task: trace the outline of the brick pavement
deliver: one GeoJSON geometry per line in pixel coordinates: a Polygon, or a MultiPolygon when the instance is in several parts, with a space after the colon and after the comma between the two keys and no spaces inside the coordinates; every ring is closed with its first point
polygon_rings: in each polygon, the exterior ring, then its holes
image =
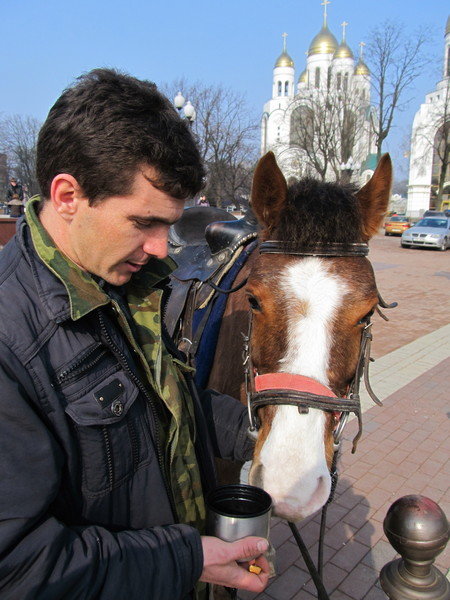
{"type": "MultiPolygon", "coordinates": [[[[329,506],[324,558],[324,582],[332,600],[385,600],[386,596],[379,587],[378,578],[381,567],[396,556],[384,534],[382,524],[389,506],[398,498],[407,494],[422,494],[438,502],[446,514],[450,516],[450,402],[448,393],[450,380],[450,324],[391,353],[375,363],[373,380],[379,379],[385,386],[384,407],[364,405],[364,432],[356,454],[350,454],[351,441],[356,429],[356,420],[351,421],[346,427],[339,468],[340,477],[334,502],[329,506]],[[392,378],[387,378],[385,370],[395,364],[392,378]],[[395,368],[400,372],[400,387],[395,378],[395,368]]],[[[276,550],[277,575],[262,595],[238,592],[241,600],[305,600],[316,598],[315,589],[286,522],[274,517],[271,530],[271,540],[276,550]]],[[[315,559],[317,551],[320,515],[316,515],[302,522],[300,529],[305,542],[315,559]]],[[[445,574],[450,568],[450,545],[437,558],[435,565],[445,574]]]]}

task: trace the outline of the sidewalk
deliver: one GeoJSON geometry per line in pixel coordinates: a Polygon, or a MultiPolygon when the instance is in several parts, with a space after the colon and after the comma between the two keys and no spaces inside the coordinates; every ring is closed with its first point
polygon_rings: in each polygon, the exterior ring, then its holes
{"type": "MultiPolygon", "coordinates": [[[[324,558],[324,583],[332,600],[386,600],[386,596],[379,586],[378,579],[382,566],[397,556],[384,535],[382,523],[388,509],[397,498],[409,494],[422,494],[437,502],[449,518],[450,511],[450,324],[378,359],[371,367],[371,383],[375,392],[383,401],[384,407],[376,407],[365,392],[363,396],[363,435],[355,455],[350,454],[351,441],[356,430],[356,420],[350,421],[344,432],[344,439],[339,468],[340,477],[335,498],[328,511],[324,558]]],[[[241,600],[309,600],[317,597],[314,586],[286,522],[273,518],[271,540],[277,551],[277,575],[263,594],[238,593],[241,600]]],[[[320,518],[319,514],[301,523],[300,531],[305,542],[316,561],[320,518]]],[[[450,542],[445,551],[437,557],[435,564],[445,574],[450,568],[450,542]]]]}

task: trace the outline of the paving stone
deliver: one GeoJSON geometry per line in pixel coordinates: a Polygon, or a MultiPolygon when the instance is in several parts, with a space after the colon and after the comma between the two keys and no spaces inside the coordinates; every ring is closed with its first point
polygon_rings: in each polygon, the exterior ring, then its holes
{"type": "MultiPolygon", "coordinates": [[[[330,600],[334,600],[335,596],[338,592],[338,588],[335,587],[348,575],[348,573],[331,565],[330,565],[335,571],[333,574],[335,578],[333,581],[333,577],[327,580],[327,568],[324,569],[324,586],[327,592],[330,597],[330,600]]],[[[318,593],[314,582],[311,578],[304,586],[303,590],[311,594],[314,594],[317,599],[318,593]]]]}
{"type": "Polygon", "coordinates": [[[270,533],[270,540],[273,546],[276,548],[280,546],[293,535],[288,525],[285,521],[282,521],[277,524],[271,528],[270,533]]]}
{"type": "Polygon", "coordinates": [[[370,548],[374,546],[384,534],[383,527],[381,522],[376,520],[370,519],[355,533],[352,539],[366,545],[370,548]]]}
{"type": "Polygon", "coordinates": [[[351,509],[343,518],[343,520],[358,529],[362,527],[367,521],[368,517],[368,507],[365,503],[361,502],[351,509]]]}
{"type": "Polygon", "coordinates": [[[335,554],[331,560],[333,564],[349,572],[357,565],[368,552],[368,547],[361,543],[352,539],[335,554]]]}
{"type": "Polygon", "coordinates": [[[365,598],[367,593],[372,587],[378,578],[378,574],[374,569],[370,568],[363,564],[358,564],[341,584],[340,583],[339,589],[356,600],[361,600],[365,598]]]}
{"type": "Polygon", "coordinates": [[[266,588],[265,593],[276,600],[287,600],[294,596],[297,592],[309,579],[310,575],[304,571],[293,565],[281,575],[275,578],[273,582],[266,588]]]}
{"type": "Polygon", "coordinates": [[[333,548],[337,550],[341,549],[353,536],[356,531],[356,528],[344,522],[340,522],[333,526],[327,533],[327,543],[333,548]]]}
{"type": "Polygon", "coordinates": [[[277,575],[279,575],[285,571],[289,567],[299,559],[300,553],[298,546],[294,543],[289,540],[276,549],[276,553],[275,562],[277,575]]]}
{"type": "Polygon", "coordinates": [[[384,565],[398,557],[396,552],[386,539],[382,539],[378,541],[362,559],[362,563],[372,568],[379,573],[384,565]]]}
{"type": "Polygon", "coordinates": [[[365,597],[365,600],[386,600],[387,597],[383,590],[379,588],[379,587],[375,585],[368,591],[365,597]]]}

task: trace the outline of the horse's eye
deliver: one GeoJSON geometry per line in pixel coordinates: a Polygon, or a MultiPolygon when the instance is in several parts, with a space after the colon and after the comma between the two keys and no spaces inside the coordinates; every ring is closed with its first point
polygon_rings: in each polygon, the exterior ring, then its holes
{"type": "Polygon", "coordinates": [[[370,319],[374,313],[374,309],[372,309],[359,321],[358,321],[357,325],[366,325],[370,320],[370,319]]]}
{"type": "Polygon", "coordinates": [[[261,307],[257,299],[253,296],[248,296],[248,301],[252,310],[254,310],[261,311],[261,307]]]}

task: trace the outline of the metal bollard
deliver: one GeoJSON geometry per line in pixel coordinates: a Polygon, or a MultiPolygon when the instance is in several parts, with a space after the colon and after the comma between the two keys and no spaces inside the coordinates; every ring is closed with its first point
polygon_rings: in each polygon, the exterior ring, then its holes
{"type": "Polygon", "coordinates": [[[450,600],[450,583],[438,569],[432,564],[439,553],[443,551],[449,538],[449,525],[446,517],[439,505],[429,498],[419,495],[408,495],[399,499],[391,505],[384,520],[384,531],[393,548],[403,557],[386,564],[382,569],[380,575],[380,582],[384,591],[391,600],[450,600]]]}

